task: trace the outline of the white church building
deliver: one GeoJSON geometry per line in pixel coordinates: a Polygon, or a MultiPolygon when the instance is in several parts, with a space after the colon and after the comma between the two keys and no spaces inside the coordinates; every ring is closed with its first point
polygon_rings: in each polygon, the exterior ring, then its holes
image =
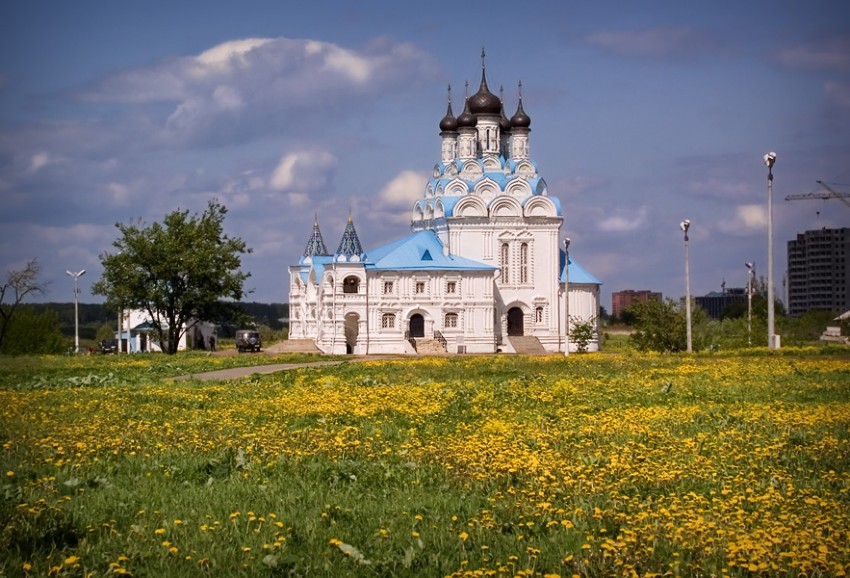
{"type": "Polygon", "coordinates": [[[551,194],[530,153],[531,120],[523,108],[521,82],[516,113],[508,120],[502,100],[489,91],[484,66],[479,91],[466,99],[463,112],[455,118],[449,97],[448,111],[439,123],[442,154],[412,211],[410,235],[383,246],[366,250],[362,247],[351,216],[335,253],[328,252],[316,221],[300,263],[289,268],[290,339],[310,339],[327,354],[426,353],[483,353],[525,351],[576,351],[576,344],[567,338],[574,324],[592,322],[597,329],[587,350],[599,350],[598,315],[601,282],[574,260],[561,238],[563,215],[559,200],[551,194]]]}

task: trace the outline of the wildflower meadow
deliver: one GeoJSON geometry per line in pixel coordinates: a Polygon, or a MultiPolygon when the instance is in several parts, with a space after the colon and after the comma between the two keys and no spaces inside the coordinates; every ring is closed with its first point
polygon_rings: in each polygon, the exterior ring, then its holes
{"type": "MultiPolygon", "coordinates": [[[[845,576],[850,570],[850,360],[845,349],[668,356],[619,353],[534,357],[502,355],[351,361],[226,381],[175,380],[178,376],[245,362],[249,358],[178,355],[11,358],[0,360],[0,469],[3,497],[0,513],[0,576],[364,576],[533,576],[546,578],[580,576],[845,576]]],[[[249,362],[282,362],[283,357],[253,356],[249,362]]]]}

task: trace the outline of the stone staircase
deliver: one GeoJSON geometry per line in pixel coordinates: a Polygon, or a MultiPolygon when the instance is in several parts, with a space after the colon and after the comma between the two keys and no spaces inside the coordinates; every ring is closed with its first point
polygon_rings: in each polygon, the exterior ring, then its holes
{"type": "Polygon", "coordinates": [[[268,348],[264,347],[263,350],[269,353],[309,353],[322,354],[321,350],[316,345],[312,339],[289,339],[270,346],[268,348]]]}
{"type": "Polygon", "coordinates": [[[433,339],[415,338],[415,346],[417,355],[427,356],[430,355],[446,355],[447,351],[439,341],[433,339]]]}
{"type": "Polygon", "coordinates": [[[547,355],[548,353],[544,348],[537,337],[531,336],[509,336],[508,338],[512,346],[517,354],[530,355],[547,355]]]}

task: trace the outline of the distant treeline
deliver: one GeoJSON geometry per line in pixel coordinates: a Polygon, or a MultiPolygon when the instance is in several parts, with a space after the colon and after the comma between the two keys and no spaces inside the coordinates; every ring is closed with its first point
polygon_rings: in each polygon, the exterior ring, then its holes
{"type": "MultiPolygon", "coordinates": [[[[281,330],[288,325],[289,305],[285,303],[264,303],[251,302],[237,304],[249,320],[248,324],[258,326],[262,325],[267,326],[274,330],[281,330]]],[[[104,304],[93,304],[79,303],[79,326],[80,338],[93,340],[98,329],[104,324],[108,325],[117,326],[117,312],[107,308],[104,304]]],[[[37,311],[52,310],[57,312],[59,318],[60,328],[63,335],[73,337],[75,329],[74,302],[62,303],[26,304],[37,311]]],[[[232,337],[231,333],[239,328],[235,324],[223,322],[220,329],[220,337],[232,337]]]]}

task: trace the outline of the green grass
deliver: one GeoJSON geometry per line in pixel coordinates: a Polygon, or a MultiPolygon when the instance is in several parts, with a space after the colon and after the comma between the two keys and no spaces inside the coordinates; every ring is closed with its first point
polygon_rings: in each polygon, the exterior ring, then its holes
{"type": "Polygon", "coordinates": [[[614,354],[561,357],[476,356],[341,364],[222,382],[176,381],[171,377],[239,363],[291,362],[292,357],[244,356],[95,356],[10,359],[0,367],[0,473],[3,477],[0,510],[0,576],[201,576],[573,576],[629,575],[836,576],[850,564],[850,360],[844,348],[685,356],[614,354]]]}

